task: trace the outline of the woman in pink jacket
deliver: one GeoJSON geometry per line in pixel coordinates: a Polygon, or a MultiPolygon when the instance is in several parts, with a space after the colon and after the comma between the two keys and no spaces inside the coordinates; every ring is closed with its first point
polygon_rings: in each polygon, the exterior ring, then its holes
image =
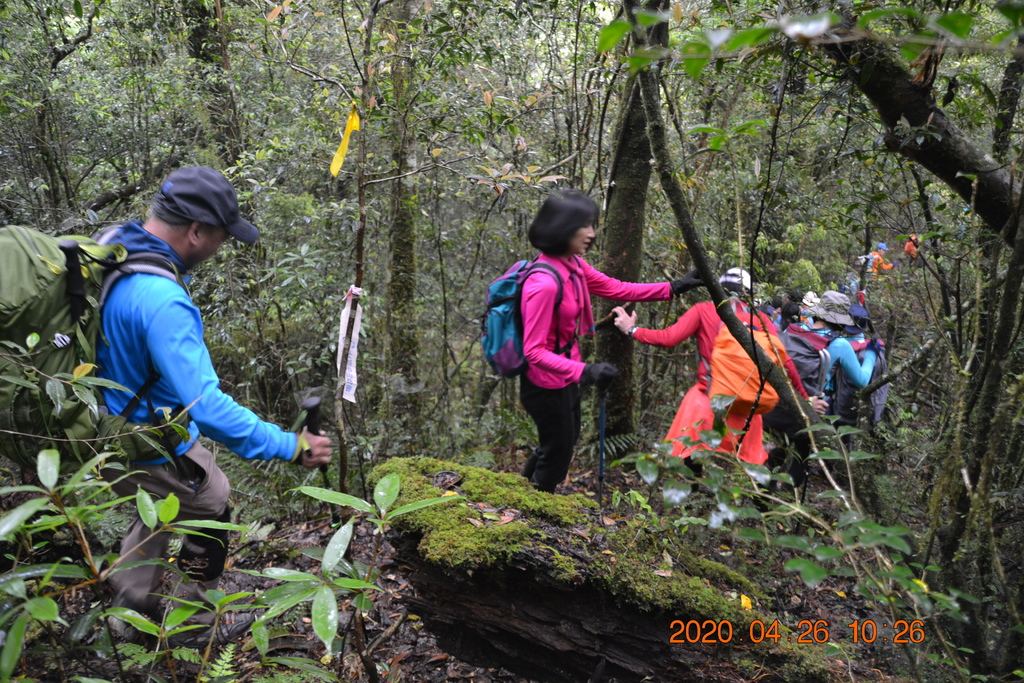
{"type": "Polygon", "coordinates": [[[580,385],[594,384],[603,391],[621,372],[609,363],[582,363],[577,341],[579,334],[593,334],[594,322],[590,294],[617,301],[668,300],[672,296],[702,285],[694,278],[651,284],[625,283],[601,274],[582,259],[595,237],[598,207],[588,195],[576,190],[564,190],[552,194],[545,200],[528,231],[531,244],[541,252],[536,261],[553,267],[561,279],[562,299],[556,311],[558,284],[553,274],[537,268],[523,284],[521,309],[524,327],[524,353],[529,365],[521,380],[520,400],[537,426],[539,444],[521,472],[541,491],[552,492],[566,476],[580,431],[580,385]]]}

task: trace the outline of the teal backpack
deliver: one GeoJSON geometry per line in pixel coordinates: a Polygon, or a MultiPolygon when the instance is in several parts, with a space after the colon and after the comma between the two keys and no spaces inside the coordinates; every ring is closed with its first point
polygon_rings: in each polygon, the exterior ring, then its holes
{"type": "Polygon", "coordinates": [[[170,262],[154,254],[131,254],[120,244],[101,244],[89,238],[77,236],[58,238],[20,226],[0,227],[0,454],[25,468],[33,468],[39,450],[57,447],[64,463],[84,462],[103,450],[112,451],[127,460],[145,460],[165,451],[181,433],[175,426],[131,425],[122,417],[134,410],[159,376],[154,372],[120,416],[107,415],[97,391],[101,387],[130,390],[95,376],[96,345],[100,337],[99,309],[106,292],[120,276],[136,272],[149,272],[181,281],[170,262]]]}

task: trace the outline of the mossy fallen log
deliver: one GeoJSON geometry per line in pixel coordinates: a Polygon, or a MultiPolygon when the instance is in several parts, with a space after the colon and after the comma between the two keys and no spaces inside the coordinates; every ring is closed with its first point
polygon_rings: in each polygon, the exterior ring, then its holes
{"type": "Polygon", "coordinates": [[[523,478],[432,459],[393,459],[375,469],[374,481],[391,472],[399,474],[403,488],[396,506],[454,491],[465,497],[450,504],[429,508],[399,518],[388,536],[395,549],[395,565],[415,589],[415,597],[405,599],[410,611],[420,617],[446,651],[477,666],[500,667],[542,682],[735,680],[745,678],[788,683],[838,680],[819,647],[795,644],[796,634],[780,624],[776,627],[779,638],[751,642],[752,624],[755,639],[771,629],[776,617],[741,606],[740,595],[769,602],[754,584],[725,566],[685,551],[669,556],[657,532],[637,521],[606,527],[594,503],[581,496],[557,496],[536,492],[523,478]],[[670,642],[694,640],[698,631],[702,642],[670,642]]]}

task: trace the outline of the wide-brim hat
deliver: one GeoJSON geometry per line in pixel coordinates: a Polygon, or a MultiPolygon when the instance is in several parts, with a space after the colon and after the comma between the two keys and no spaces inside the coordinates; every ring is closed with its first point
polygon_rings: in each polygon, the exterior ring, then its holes
{"type": "Polygon", "coordinates": [[[849,298],[845,295],[836,291],[826,291],[821,297],[819,302],[808,311],[814,318],[842,326],[854,326],[855,322],[849,312],[850,304],[849,298]]]}
{"type": "Polygon", "coordinates": [[[868,310],[863,306],[859,304],[852,304],[848,311],[854,322],[854,324],[846,327],[847,331],[852,334],[858,334],[870,331],[872,326],[868,310]]]}

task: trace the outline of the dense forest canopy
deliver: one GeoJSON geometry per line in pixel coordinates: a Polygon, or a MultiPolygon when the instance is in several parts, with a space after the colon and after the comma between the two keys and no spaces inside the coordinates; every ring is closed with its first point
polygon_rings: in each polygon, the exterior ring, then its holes
{"type": "MultiPolygon", "coordinates": [[[[356,402],[336,401],[328,421],[341,446],[346,489],[365,491],[364,467],[394,456],[432,456],[486,467],[535,438],[512,383],[490,374],[478,345],[485,286],[517,259],[532,256],[525,230],[545,194],[572,186],[592,194],[604,211],[588,262],[619,279],[644,282],[678,278],[694,267],[714,276],[740,263],[755,273],[758,303],[794,290],[864,289],[876,327],[888,346],[891,391],[886,419],[831,462],[851,475],[834,484],[849,517],[820,527],[799,568],[805,579],[854,572],[865,595],[929,622],[933,670],[921,656],[910,669],[923,680],[985,675],[1008,681],[1024,667],[1024,536],[1024,426],[1022,422],[1024,230],[1019,230],[1021,134],[1016,118],[1024,69],[1024,6],[1014,2],[783,4],[658,0],[610,2],[397,0],[272,2],[76,0],[0,0],[0,221],[62,234],[89,234],[106,225],[142,217],[158,181],[180,165],[213,165],[235,183],[245,215],[262,230],[256,247],[232,246],[196,272],[190,292],[204,313],[206,339],[226,389],[266,419],[289,425],[308,391],[331,398],[337,386],[338,318],[351,285],[362,289],[356,402]],[[874,280],[861,259],[881,241],[903,262],[874,280]],[[361,119],[337,176],[329,170],[353,111],[361,119]],[[901,249],[912,233],[922,242],[923,266],[912,270],[901,249]]],[[[654,451],[697,367],[694,348],[636,348],[603,319],[612,306],[598,308],[598,335],[582,344],[588,358],[618,363],[627,373],[608,398],[611,458],[654,451]]],[[[237,476],[236,487],[262,505],[297,483],[297,474],[271,468],[237,476]]],[[[643,327],[664,328],[701,294],[638,307],[643,327]]],[[[638,456],[653,499],[679,475],[657,454],[638,456]]],[[[588,467],[597,454],[592,433],[577,451],[576,468],[588,467]]],[[[748,510],[738,493],[722,505],[748,510]]]]}

